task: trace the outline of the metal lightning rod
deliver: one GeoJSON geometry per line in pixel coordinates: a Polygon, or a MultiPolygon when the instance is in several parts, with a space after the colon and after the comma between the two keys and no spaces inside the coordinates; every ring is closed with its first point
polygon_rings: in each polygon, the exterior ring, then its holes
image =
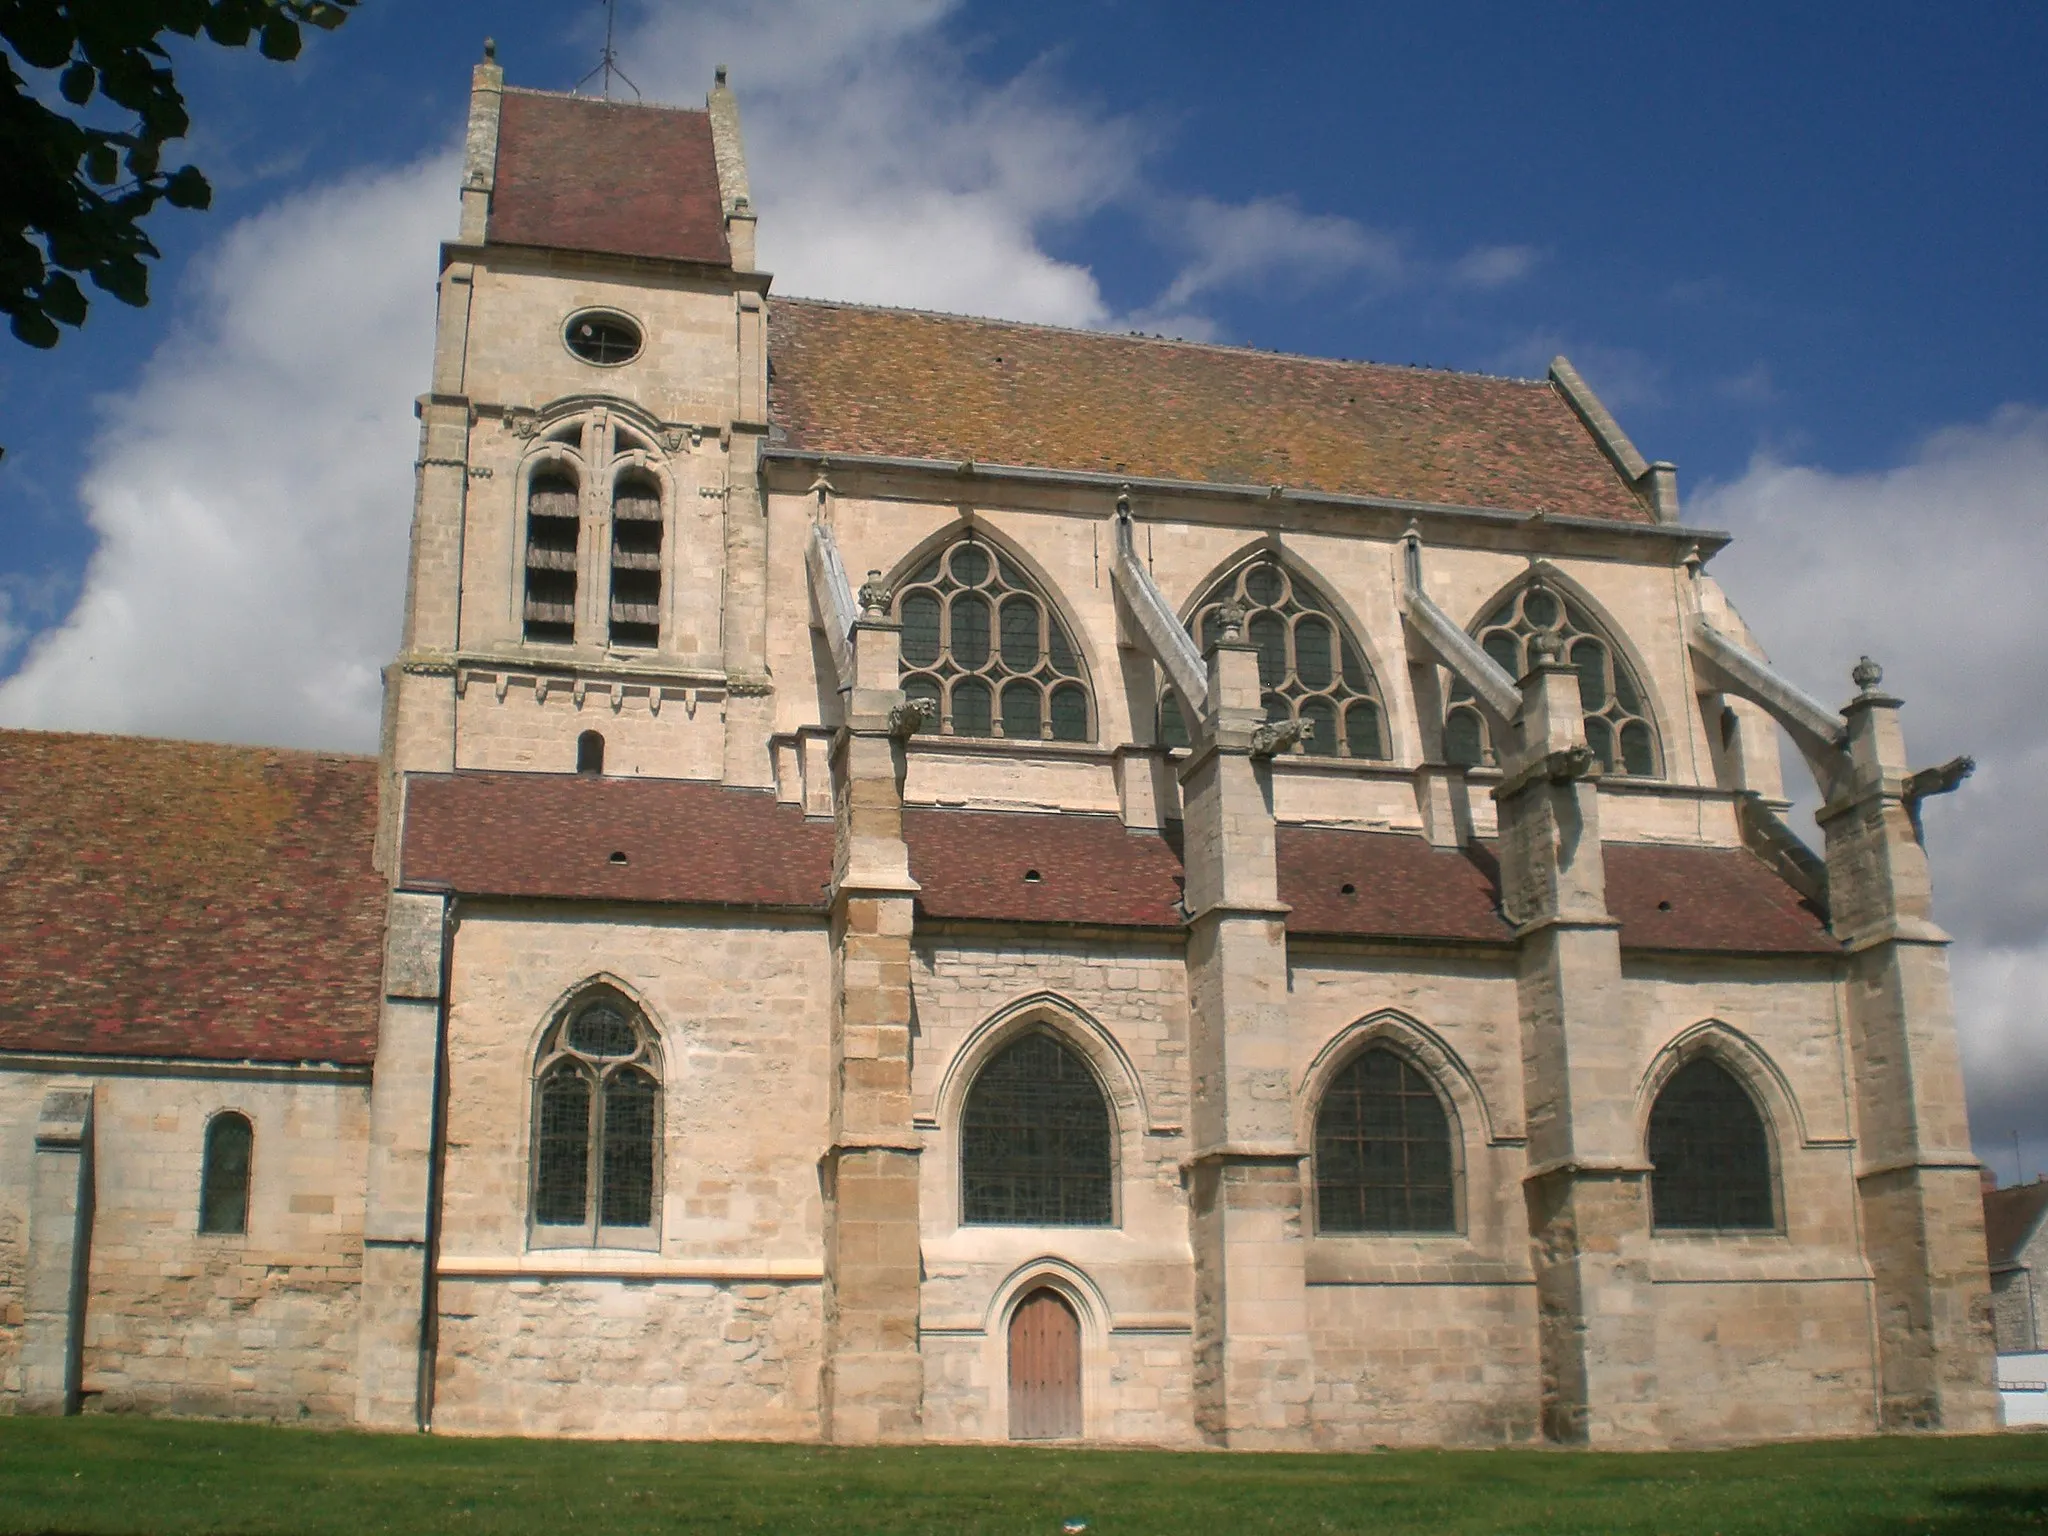
{"type": "Polygon", "coordinates": [[[606,11],[606,33],[599,63],[577,82],[571,93],[579,93],[593,77],[602,76],[601,95],[606,100],[611,99],[611,84],[614,74],[632,91],[637,101],[642,98],[642,93],[617,63],[617,54],[613,45],[616,11],[616,0],[600,0],[606,11]]]}

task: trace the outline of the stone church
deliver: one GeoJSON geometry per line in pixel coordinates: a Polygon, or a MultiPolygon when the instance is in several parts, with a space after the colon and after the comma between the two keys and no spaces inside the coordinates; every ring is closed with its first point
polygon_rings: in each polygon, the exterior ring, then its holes
{"type": "Polygon", "coordinates": [[[1919,810],[1968,766],[1915,769],[1879,668],[1865,659],[1839,709],[1785,682],[1709,571],[1727,536],[1686,523],[1672,466],[1646,460],[1567,361],[1528,381],[779,297],[760,265],[737,107],[722,75],[701,112],[508,89],[488,56],[473,78],[458,238],[441,248],[434,370],[424,389],[406,607],[375,760],[110,737],[0,735],[0,1411],[170,1411],[477,1433],[873,1441],[1057,1440],[1288,1449],[1538,1441],[1641,1446],[1996,1424],[1984,1225],[1919,810]],[[1819,785],[1820,853],[1786,830],[1780,731],[1819,785]]]}

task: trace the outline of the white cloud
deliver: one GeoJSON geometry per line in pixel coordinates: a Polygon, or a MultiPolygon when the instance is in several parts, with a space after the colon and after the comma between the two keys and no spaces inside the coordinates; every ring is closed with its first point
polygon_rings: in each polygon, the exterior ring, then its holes
{"type": "Polygon", "coordinates": [[[1531,330],[1501,350],[1487,363],[1490,370],[1515,376],[1541,378],[1553,357],[1566,356],[1612,412],[1621,414],[1662,404],[1665,397],[1665,367],[1650,356],[1636,349],[1575,340],[1552,328],[1531,330]]]}
{"type": "MultiPolygon", "coordinates": [[[[1978,773],[1953,795],[1927,803],[1926,824],[1940,919],[1957,938],[1953,957],[1962,1041],[1979,1146],[2010,1175],[2010,1130],[2037,1147],[2028,1170],[2048,1166],[2048,807],[2037,789],[2048,768],[2048,605],[2041,597],[2041,572],[2048,567],[2048,411],[2009,405],[1982,424],[1949,428],[1928,438],[1907,462],[1887,471],[1845,476],[1760,458],[1740,480],[1694,497],[1687,521],[1728,527],[1740,535],[1714,569],[1780,668],[1830,704],[1850,697],[1849,667],[1866,652],[1885,667],[1885,687],[1905,699],[1904,724],[1916,767],[1968,752],[1978,759],[1978,773]]],[[[1804,773],[1788,762],[1788,786],[1804,773]]]]}
{"type": "Polygon", "coordinates": [[[1525,277],[1536,265],[1541,254],[1533,247],[1524,245],[1492,245],[1475,248],[1453,264],[1449,275],[1454,284],[1483,291],[1490,291],[1509,286],[1525,277]]]}
{"type": "Polygon", "coordinates": [[[410,403],[426,382],[431,350],[436,241],[453,232],[456,167],[439,156],[407,168],[291,197],[230,229],[199,267],[177,326],[130,390],[107,403],[105,422],[89,453],[79,500],[98,541],[69,616],[34,640],[19,670],[0,686],[0,723],[366,749],[376,743],[380,667],[397,649],[416,434],[410,403]]]}

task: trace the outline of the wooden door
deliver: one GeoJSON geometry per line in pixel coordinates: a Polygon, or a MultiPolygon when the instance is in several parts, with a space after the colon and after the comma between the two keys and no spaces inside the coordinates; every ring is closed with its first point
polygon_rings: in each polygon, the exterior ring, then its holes
{"type": "Polygon", "coordinates": [[[1082,1431],[1080,1368],[1080,1333],[1078,1320],[1070,1304],[1055,1291],[1043,1287],[1031,1293],[1013,1311],[1009,1329],[1010,1436],[1014,1439],[1080,1438],[1082,1431]]]}

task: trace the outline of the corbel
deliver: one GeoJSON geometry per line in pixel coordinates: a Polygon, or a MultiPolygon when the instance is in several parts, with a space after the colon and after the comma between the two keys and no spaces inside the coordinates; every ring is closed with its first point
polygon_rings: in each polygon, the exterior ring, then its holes
{"type": "Polygon", "coordinates": [[[501,672],[495,675],[495,685],[494,689],[497,703],[501,704],[505,701],[511,681],[509,673],[501,672]]]}

